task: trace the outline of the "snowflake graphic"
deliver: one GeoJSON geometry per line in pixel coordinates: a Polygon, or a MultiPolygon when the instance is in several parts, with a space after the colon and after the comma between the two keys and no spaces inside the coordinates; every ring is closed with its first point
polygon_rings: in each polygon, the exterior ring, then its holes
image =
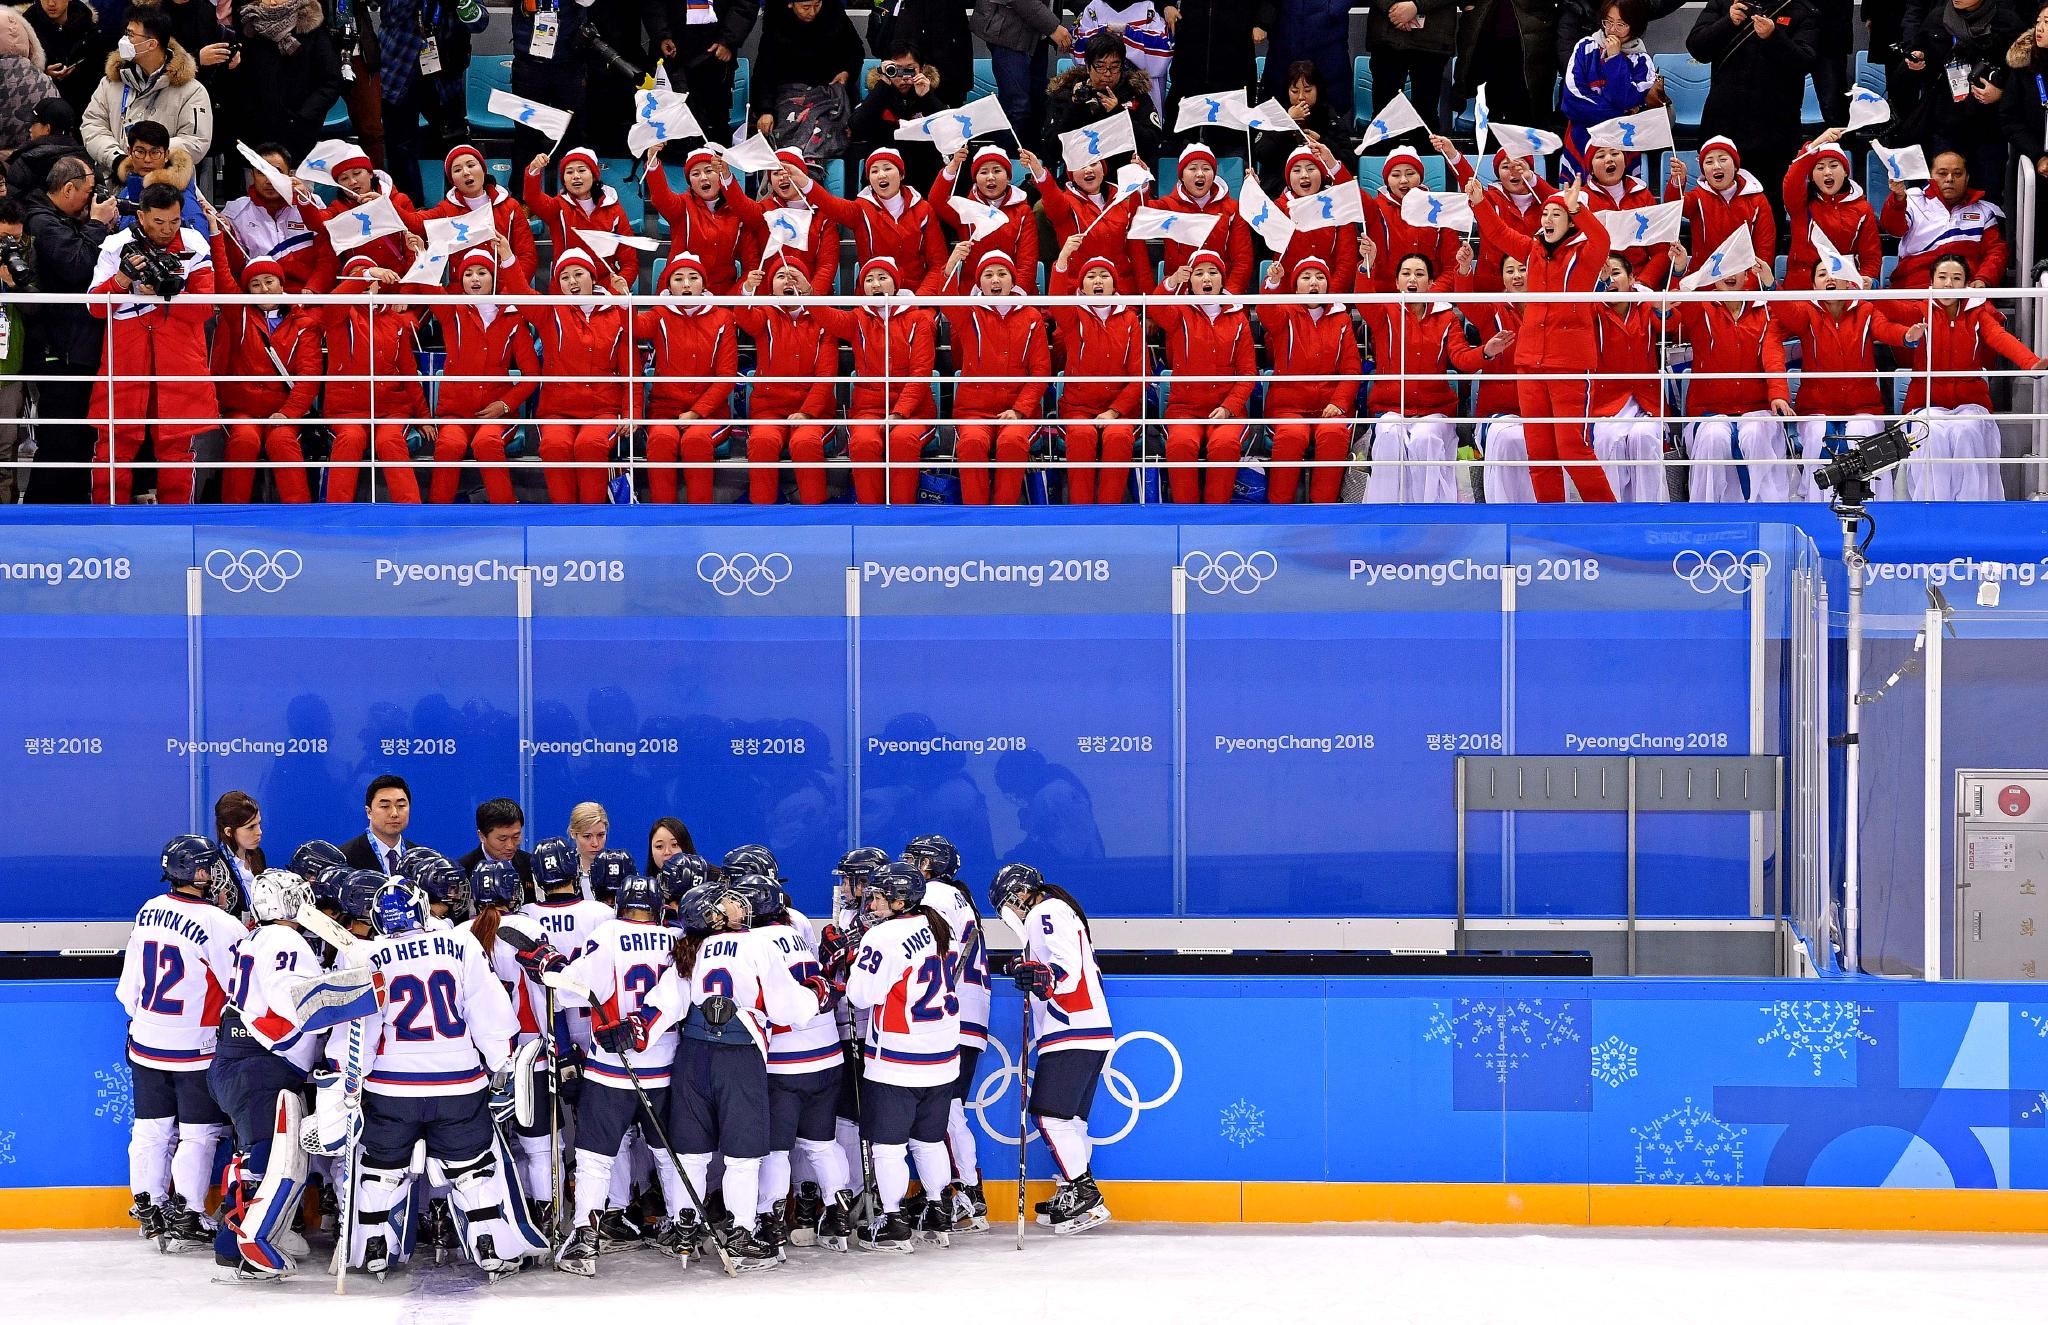
{"type": "Polygon", "coordinates": [[[96,1070],[95,1075],[99,1103],[95,1110],[95,1116],[106,1118],[118,1127],[127,1128],[133,1122],[132,1076],[125,1064],[116,1060],[111,1068],[96,1070]]]}
{"type": "Polygon", "coordinates": [[[1518,1000],[1459,999],[1455,1001],[1456,1014],[1446,1014],[1438,1004],[1423,1037],[1429,1041],[1470,1050],[1500,1084],[1506,1084],[1510,1075],[1540,1051],[1581,1040],[1576,1020],[1570,1009],[1538,999],[1518,1000]]]}
{"type": "Polygon", "coordinates": [[[1810,1057],[1815,1077],[1821,1076],[1824,1058],[1836,1056],[1848,1061],[1850,1046],[1858,1041],[1875,1046],[1876,1040],[1861,1029],[1861,1015],[1872,1010],[1851,1001],[1825,1000],[1778,1000],[1760,1009],[1774,1020],[1771,1029],[1757,1041],[1761,1046],[1775,1040],[1785,1042],[1787,1056],[1791,1058],[1810,1057]]]}
{"type": "Polygon", "coordinates": [[[1221,1134],[1223,1139],[1242,1148],[1247,1147],[1262,1138],[1265,1131],[1262,1110],[1243,1098],[1223,1109],[1221,1115],[1221,1134]]]}
{"type": "Polygon", "coordinates": [[[2034,1027],[2037,1038],[2048,1038],[2048,1015],[2039,1014],[2022,1011],[2017,1014],[2021,1019],[2034,1027]]]}
{"type": "Polygon", "coordinates": [[[1591,1076],[1611,1088],[1618,1088],[1622,1083],[1637,1078],[1637,1047],[1624,1041],[1617,1036],[1612,1035],[1592,1048],[1591,1076]]]}
{"type": "Polygon", "coordinates": [[[1743,1143],[1747,1129],[1732,1127],[1699,1108],[1687,1096],[1682,1106],[1631,1130],[1635,1138],[1635,1181],[1646,1184],[1707,1185],[1736,1185],[1742,1181],[1743,1143]]]}
{"type": "Polygon", "coordinates": [[[16,1137],[16,1132],[10,1131],[0,1131],[0,1166],[10,1165],[16,1162],[12,1149],[12,1145],[16,1137]]]}

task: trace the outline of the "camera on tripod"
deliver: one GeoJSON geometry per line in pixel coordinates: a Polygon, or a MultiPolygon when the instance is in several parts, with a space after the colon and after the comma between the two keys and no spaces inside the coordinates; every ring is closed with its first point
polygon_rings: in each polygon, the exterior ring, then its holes
{"type": "Polygon", "coordinates": [[[131,241],[121,251],[120,260],[122,269],[136,285],[147,286],[159,297],[169,299],[182,292],[187,283],[182,256],[141,241],[131,241]]]}
{"type": "Polygon", "coordinates": [[[1862,440],[1858,446],[1837,453],[1814,474],[1814,482],[1819,488],[1833,492],[1836,504],[1858,507],[1871,496],[1872,480],[1906,460],[1917,447],[1918,442],[1908,435],[1903,425],[1896,424],[1862,440]]]}

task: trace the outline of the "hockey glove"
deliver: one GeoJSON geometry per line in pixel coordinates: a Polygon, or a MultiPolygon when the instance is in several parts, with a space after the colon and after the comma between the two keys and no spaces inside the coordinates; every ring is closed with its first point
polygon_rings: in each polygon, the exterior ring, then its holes
{"type": "Polygon", "coordinates": [[[489,1081],[489,1095],[487,1106],[496,1122],[502,1126],[509,1126],[514,1122],[516,1111],[516,1099],[513,1081],[513,1070],[510,1062],[492,1072],[489,1081]]]}
{"type": "Polygon", "coordinates": [[[1020,959],[1011,964],[1010,975],[1017,988],[1029,994],[1042,998],[1049,998],[1056,986],[1056,978],[1051,967],[1045,963],[1020,959]]]}
{"type": "Polygon", "coordinates": [[[592,1037],[599,1046],[615,1053],[623,1053],[643,1050],[647,1047],[649,1023],[644,1014],[636,1013],[621,1020],[611,1021],[602,1020],[601,1010],[593,1009],[592,1037]]]}
{"type": "Polygon", "coordinates": [[[802,981],[803,986],[812,992],[817,999],[821,1014],[829,1010],[833,1005],[840,991],[823,975],[813,975],[802,981]]]}
{"type": "Polygon", "coordinates": [[[826,973],[839,973],[847,968],[857,947],[857,941],[838,926],[828,924],[821,932],[818,948],[819,964],[826,973]]]}
{"type": "Polygon", "coordinates": [[[563,971],[569,962],[544,939],[527,942],[525,947],[518,947],[515,939],[515,961],[531,978],[538,982],[547,974],[563,971]]]}

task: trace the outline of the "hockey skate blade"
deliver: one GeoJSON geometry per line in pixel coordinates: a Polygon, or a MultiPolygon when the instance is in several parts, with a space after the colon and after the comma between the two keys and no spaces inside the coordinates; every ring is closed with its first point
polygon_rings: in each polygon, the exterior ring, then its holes
{"type": "Polygon", "coordinates": [[[953,1232],[981,1232],[988,1231],[990,1227],[990,1220],[985,1216],[968,1216],[956,1220],[953,1226],[953,1232]]]}
{"type": "Polygon", "coordinates": [[[1085,1214],[1053,1228],[1057,1236],[1069,1236],[1088,1230],[1111,1221],[1111,1214],[1106,1206],[1098,1206],[1085,1214]]]}

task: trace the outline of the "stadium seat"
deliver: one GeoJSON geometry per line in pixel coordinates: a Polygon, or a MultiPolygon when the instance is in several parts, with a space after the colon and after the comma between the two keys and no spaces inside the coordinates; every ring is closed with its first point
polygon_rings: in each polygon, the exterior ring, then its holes
{"type": "Polygon", "coordinates": [[[827,163],[823,183],[828,192],[841,197],[852,196],[847,193],[847,166],[845,160],[836,158],[827,163]]]}
{"type": "Polygon", "coordinates": [[[1856,53],[1855,70],[1855,80],[1858,85],[1868,88],[1881,96],[1886,95],[1887,74],[1883,65],[1872,61],[1868,51],[1860,51],[1856,53]]]}
{"type": "Polygon", "coordinates": [[[745,57],[739,57],[736,62],[733,100],[731,113],[732,121],[736,124],[746,121],[749,102],[751,73],[750,61],[745,57]]]}
{"type": "Polygon", "coordinates": [[[442,160],[423,158],[419,163],[424,196],[414,202],[423,209],[442,201],[447,190],[442,160]]]}
{"type": "Polygon", "coordinates": [[[1653,56],[1657,71],[1664,80],[1666,94],[1670,99],[1675,124],[1678,128],[1698,132],[1711,80],[1711,68],[1682,53],[1665,53],[1653,56]]]}
{"type": "Polygon", "coordinates": [[[972,87],[969,101],[995,95],[996,89],[992,60],[988,58],[976,58],[973,63],[972,87]]]}
{"type": "Polygon", "coordinates": [[[1353,95],[1355,120],[1355,128],[1363,129],[1367,111],[1372,103],[1372,82],[1369,56],[1359,56],[1354,59],[1353,95]]]}
{"type": "Polygon", "coordinates": [[[1664,190],[1670,181],[1670,166],[1674,159],[1681,160],[1685,163],[1689,183],[1699,179],[1698,156],[1697,151],[1664,152],[1660,158],[1659,173],[1656,183],[1656,189],[1661,199],[1664,190]]]}
{"type": "Polygon", "coordinates": [[[466,114],[471,130],[481,136],[509,138],[514,128],[511,119],[487,109],[491,92],[498,90],[510,91],[512,56],[483,56],[472,60],[466,75],[466,114]]]}
{"type": "Polygon", "coordinates": [[[863,61],[859,77],[859,86],[853,90],[854,94],[853,99],[856,103],[865,95],[870,74],[877,70],[882,62],[878,59],[870,57],[863,61]]]}
{"type": "Polygon", "coordinates": [[[1872,208],[1881,211],[1889,192],[1889,176],[1880,158],[1873,152],[1866,155],[1864,187],[1872,208]]]}
{"type": "Polygon", "coordinates": [[[1218,173],[1229,189],[1232,198],[1238,196],[1243,188],[1246,170],[1246,164],[1243,158],[1234,156],[1219,157],[1218,166],[1218,173]]]}
{"type": "Polygon", "coordinates": [[[1801,125],[1805,128],[1817,129],[1824,124],[1823,112],[1818,100],[1816,88],[1810,75],[1805,82],[1805,87],[1800,116],[1801,125]]]}
{"type": "Polygon", "coordinates": [[[352,118],[344,99],[338,97],[324,119],[323,127],[330,132],[345,133],[352,129],[352,118]]]}
{"type": "Polygon", "coordinates": [[[613,158],[601,160],[601,182],[613,188],[618,196],[619,202],[630,224],[637,233],[641,228],[646,208],[642,188],[635,178],[638,162],[628,159],[613,158]]]}

